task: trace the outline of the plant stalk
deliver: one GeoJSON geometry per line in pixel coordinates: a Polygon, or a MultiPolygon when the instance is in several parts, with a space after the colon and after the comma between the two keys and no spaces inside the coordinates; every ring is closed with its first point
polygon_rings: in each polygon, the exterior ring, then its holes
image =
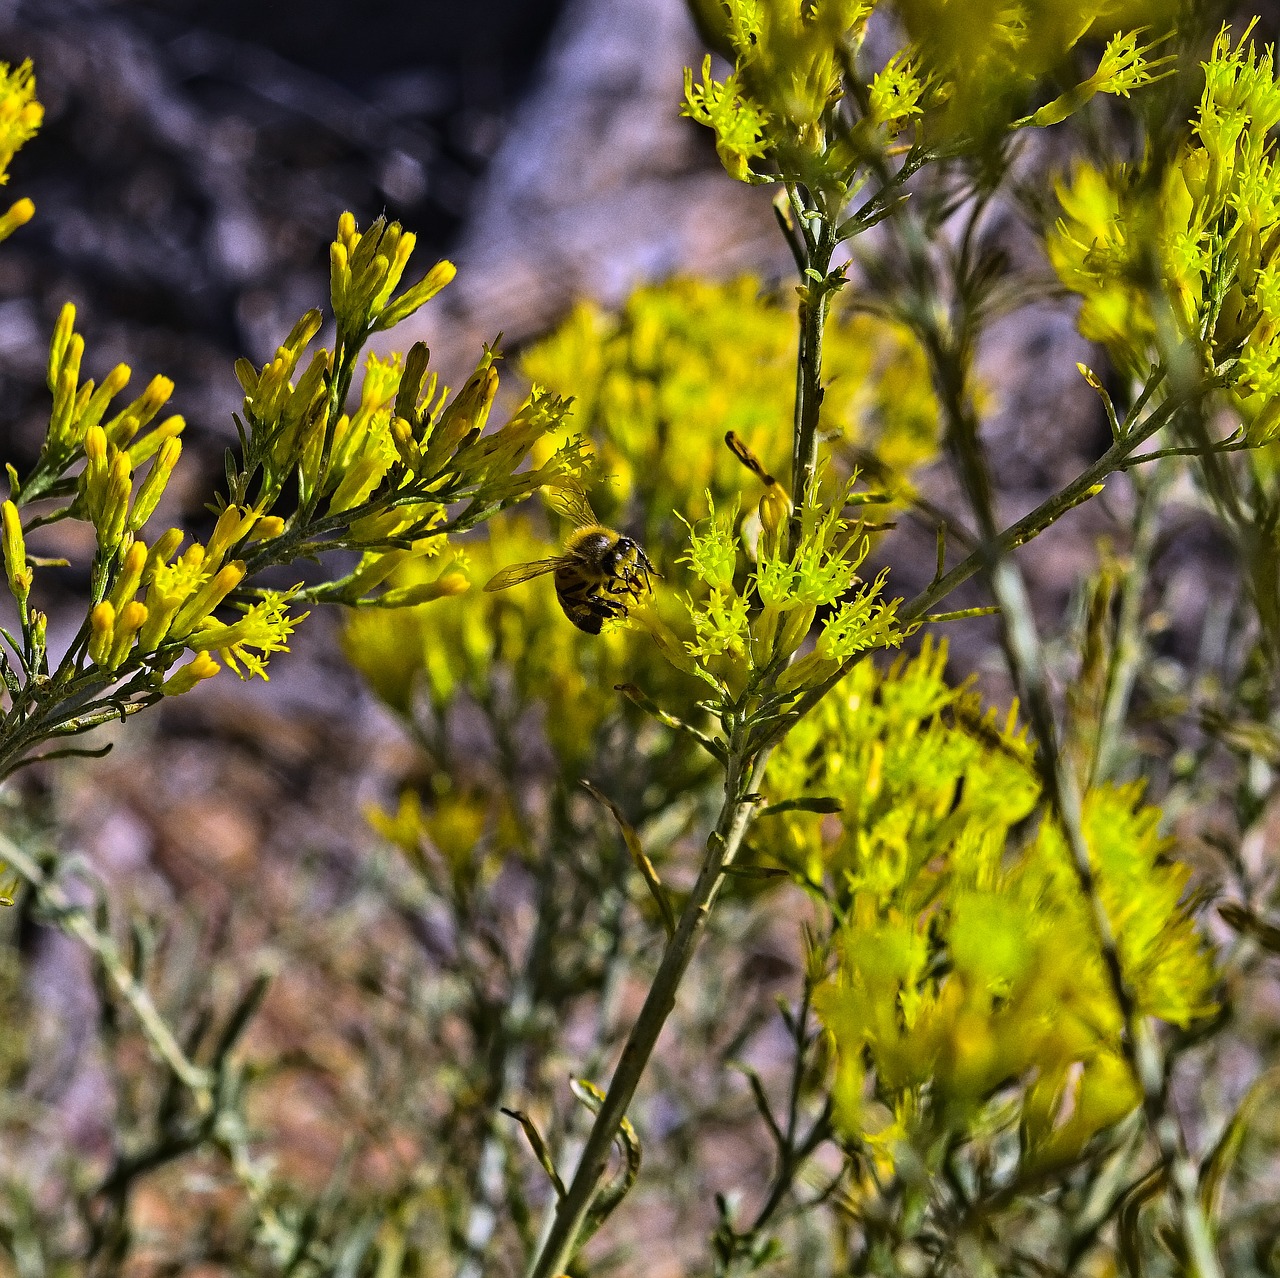
{"type": "MultiPolygon", "coordinates": [[[[771,747],[753,745],[749,732],[740,725],[732,732],[724,785],[725,798],[692,892],[664,952],[640,1013],[628,1037],[603,1103],[588,1134],[574,1177],[556,1209],[550,1228],[527,1271],[527,1278],[556,1278],[568,1267],[608,1163],[611,1148],[666,1021],[674,1007],[677,990],[693,956],[728,867],[734,860],[750,822],[755,800],[751,797],[765,770],[771,747]]],[[[802,534],[802,511],[817,472],[818,429],[822,399],[822,344],[833,285],[828,275],[837,240],[830,219],[808,219],[798,191],[788,190],[807,249],[808,271],[803,281],[797,354],[792,477],[792,512],[788,528],[788,545],[794,554],[802,534]]]]}
{"type": "Polygon", "coordinates": [[[750,797],[767,761],[767,751],[744,759],[744,740],[739,729],[725,779],[725,798],[715,832],[709,837],[704,861],[673,936],[668,942],[641,1011],[627,1039],[604,1100],[587,1137],[576,1172],[557,1208],[549,1233],[527,1271],[528,1278],[556,1278],[566,1270],[574,1254],[578,1238],[608,1164],[611,1147],[667,1019],[675,1005],[676,992],[693,955],[723,881],[725,869],[732,863],[746,832],[755,803],[750,797]]]}

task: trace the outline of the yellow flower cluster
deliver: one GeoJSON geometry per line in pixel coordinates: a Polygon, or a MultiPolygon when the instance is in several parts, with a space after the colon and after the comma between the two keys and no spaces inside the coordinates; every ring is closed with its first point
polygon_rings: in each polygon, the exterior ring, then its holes
{"type": "MultiPolygon", "coordinates": [[[[836,970],[819,987],[814,1001],[836,1049],[838,1122],[851,1134],[866,1138],[890,1164],[896,1142],[913,1141],[925,1149],[937,1134],[1016,1125],[1021,1139],[1021,1173],[1028,1176],[1078,1159],[1091,1137],[1132,1110],[1140,1096],[1121,1049],[1122,1020],[1061,834],[1044,812],[1030,745],[1011,715],[1001,724],[971,694],[944,681],[945,649],[926,644],[919,656],[882,674],[865,661],[794,730],[773,756],[766,791],[781,800],[810,799],[826,816],[793,808],[767,818],[758,846],[831,901],[844,921],[836,936],[836,970]],[[1027,821],[1038,821],[1027,837],[1014,834],[1027,821]],[[889,1125],[875,1115],[885,1107],[895,1116],[889,1125]]],[[[1086,797],[1085,822],[1102,898],[1120,941],[1120,957],[1142,1013],[1184,1026],[1212,1011],[1214,972],[1184,902],[1188,870],[1167,860],[1156,809],[1142,805],[1138,787],[1098,787],[1086,797]]]]}
{"type": "Polygon", "coordinates": [[[43,119],[43,107],[35,96],[36,88],[32,62],[28,59],[12,71],[8,64],[0,63],[0,183],[8,181],[8,167],[17,151],[38,132],[43,119]]]}
{"type": "MultiPolygon", "coordinates": [[[[768,295],[755,278],[748,276],[722,283],[683,278],[637,289],[618,314],[609,315],[590,304],[579,304],[557,331],[522,355],[521,367],[533,380],[575,400],[573,425],[588,436],[607,485],[591,495],[605,522],[626,522],[668,566],[684,535],[669,513],[689,513],[705,491],[719,504],[739,496],[748,477],[723,442],[731,430],[778,476],[789,475],[795,352],[794,298],[768,295]]],[[[937,411],[923,355],[906,329],[887,320],[837,310],[827,328],[820,430],[855,466],[876,459],[875,483],[889,493],[910,494],[909,473],[937,452],[937,411]]]]}
{"type": "MultiPolygon", "coordinates": [[[[591,494],[604,523],[625,528],[640,540],[668,582],[644,608],[632,610],[639,631],[608,627],[599,639],[581,635],[562,615],[549,579],[512,593],[478,594],[391,614],[363,611],[350,619],[346,650],[384,700],[404,714],[419,687],[441,708],[460,691],[480,697],[490,685],[495,662],[510,667],[521,702],[555,701],[547,727],[563,760],[585,757],[593,735],[617,710],[616,682],[640,683],[654,697],[667,688],[691,700],[688,678],[695,666],[680,635],[697,645],[687,609],[673,586],[708,594],[695,571],[682,571],[688,530],[677,518],[708,502],[732,505],[742,498],[744,481],[753,504],[759,487],[724,444],[730,430],[785,475],[790,461],[778,446],[790,437],[791,387],[794,375],[794,314],[750,277],[723,283],[679,279],[637,290],[617,315],[583,303],[554,332],[522,355],[522,371],[560,396],[575,395],[572,417],[533,448],[535,462],[568,442],[570,428],[586,433],[602,483],[591,494]]],[[[902,497],[910,493],[909,471],[936,451],[937,413],[921,354],[904,329],[865,315],[837,315],[829,326],[821,429],[843,440],[851,462],[876,462],[877,486],[902,497]]],[[[477,581],[510,564],[556,556],[562,547],[523,519],[492,521],[489,541],[467,546],[467,570],[477,581]]],[[[770,614],[772,626],[784,612],[790,617],[788,640],[802,641],[818,604],[786,600],[770,614]]],[[[440,576],[423,565],[402,564],[390,579],[396,591],[428,590],[440,576]]],[[[731,577],[739,561],[739,541],[731,523],[724,526],[731,577]]],[[[774,573],[780,590],[789,589],[793,568],[778,563],[774,573]]],[[[806,578],[825,570],[811,554],[799,566],[806,578]]],[[[831,631],[833,640],[850,627],[847,614],[831,631]]]]}
{"type": "Polygon", "coordinates": [[[1021,5],[989,0],[894,0],[891,6],[909,41],[864,79],[858,56],[876,0],[695,0],[700,23],[713,45],[733,61],[734,71],[723,81],[714,80],[709,56],[703,64],[700,82],[686,69],[683,113],[715,131],[719,156],[730,175],[748,183],[781,179],[802,185],[833,220],[908,127],[919,127],[918,139],[944,151],[989,146],[1010,128],[1058,123],[1099,93],[1124,95],[1152,80],[1159,65],[1146,59],[1153,45],[1137,46],[1137,31],[1154,31],[1158,40],[1172,30],[1177,11],[1173,0],[1031,0],[1021,5]],[[1086,38],[1111,40],[1094,75],[1028,116],[1038,84],[1068,67],[1073,51],[1086,38]]]}
{"type": "MultiPolygon", "coordinates": [[[[38,131],[43,119],[43,106],[35,97],[35,79],[30,59],[11,70],[8,64],[0,63],[0,184],[7,183],[9,166],[16,152],[38,131]]],[[[0,242],[8,238],[12,233],[31,219],[35,212],[33,202],[25,197],[13,203],[0,218],[0,242]]]]}
{"type": "Polygon", "coordinates": [[[1133,0],[1119,5],[1113,0],[1029,0],[1015,5],[999,0],[894,0],[894,7],[909,35],[918,73],[930,83],[926,129],[934,140],[964,135],[979,140],[1000,132],[1026,111],[1037,83],[1061,69],[1084,38],[1113,40],[1094,77],[1027,120],[1036,124],[1056,123],[1097,92],[1125,94],[1149,80],[1132,32],[1140,30],[1162,34],[1171,31],[1178,6],[1171,0],[1133,0]]]}
{"type": "Polygon", "coordinates": [[[349,214],[341,218],[331,257],[337,340],[333,349],[309,350],[324,324],[318,309],[304,315],[263,368],[238,361],[245,406],[236,419],[241,448],[227,453],[227,490],[215,494],[216,526],[203,545],[175,527],[152,540],[144,535],[181,458],[183,419],[162,413],[174,389],[167,377],[155,376],[131,402],[118,403],[133,374],[119,364],[98,382],[82,377],[86,350],[71,305],[64,307],[51,338],[47,375],[52,404],[48,431],[35,466],[23,479],[9,467],[10,496],[0,509],[6,581],[20,613],[21,640],[0,631],[11,651],[0,654],[10,721],[25,727],[10,751],[0,751],[0,772],[20,765],[23,750],[42,738],[80,733],[167,695],[183,694],[227,665],[242,678],[265,676],[268,656],[282,650],[305,612],[290,614],[291,603],[322,601],[392,608],[459,593],[468,582],[444,551],[448,534],[470,528],[549,483],[563,485],[581,470],[580,444],[572,439],[542,450],[538,466],[525,465],[531,451],[551,432],[562,436],[566,403],[557,395],[535,390],[503,425],[486,429],[499,381],[493,351],[484,351],[475,373],[456,397],[429,372],[426,346],[415,344],[406,357],[368,358],[353,393],[362,347],[371,332],[396,324],[436,294],[454,276],[452,264],[440,263],[395,297],[413,248],[413,236],[381,220],[362,234],[349,214]],[[87,616],[56,670],[49,670],[45,615],[30,607],[37,561],[26,552],[28,531],[67,517],[88,521],[95,541],[87,616]],[[345,575],[282,591],[260,585],[263,571],[336,550],[355,552],[356,565],[345,575]],[[388,586],[391,575],[431,559],[444,565],[427,579],[388,586]]]}
{"type": "Polygon", "coordinates": [[[1142,378],[1166,354],[1161,345],[1176,334],[1194,353],[1204,375],[1228,385],[1246,420],[1250,443],[1266,442],[1280,431],[1280,177],[1275,160],[1274,127],[1280,119],[1280,96],[1271,49],[1256,50],[1246,33],[1234,42],[1225,28],[1215,41],[1188,141],[1173,158],[1151,155],[1140,164],[1103,170],[1081,163],[1058,189],[1064,215],[1046,240],[1050,259],[1061,280],[1083,298],[1079,321],[1082,334],[1103,344],[1125,370],[1142,378]]]}

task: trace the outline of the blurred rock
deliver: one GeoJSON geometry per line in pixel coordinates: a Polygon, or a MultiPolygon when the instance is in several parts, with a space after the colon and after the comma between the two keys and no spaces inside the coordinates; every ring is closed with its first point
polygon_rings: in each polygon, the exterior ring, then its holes
{"type": "Polygon", "coordinates": [[[721,276],[747,270],[779,274],[792,268],[771,214],[771,191],[728,181],[716,157],[709,133],[679,116],[684,66],[699,64],[702,52],[683,0],[571,0],[557,26],[533,90],[523,102],[485,177],[457,248],[459,276],[438,307],[422,313],[421,332],[440,358],[461,368],[476,347],[502,330],[508,347],[545,331],[581,296],[618,306],[638,283],[681,273],[721,276]]]}

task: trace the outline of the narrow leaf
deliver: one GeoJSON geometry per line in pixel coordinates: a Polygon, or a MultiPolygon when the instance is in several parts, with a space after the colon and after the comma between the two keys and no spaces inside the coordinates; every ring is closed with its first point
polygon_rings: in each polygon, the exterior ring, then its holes
{"type": "Polygon", "coordinates": [[[770,816],[789,811],[800,811],[827,814],[837,813],[843,810],[842,801],[830,796],[816,796],[784,800],[764,808],[761,812],[760,816],[770,816]]]}
{"type": "Polygon", "coordinates": [[[1280,953],[1280,927],[1267,921],[1237,902],[1227,901],[1218,905],[1218,914],[1236,931],[1250,936],[1269,952],[1280,953]]]}
{"type": "Polygon", "coordinates": [[[674,935],[676,924],[673,908],[654,866],[644,851],[638,835],[615,803],[586,780],[582,780],[580,784],[595,800],[610,811],[618,825],[633,861],[639,871],[659,909],[668,938],[674,935]]]}
{"type": "MultiPolygon", "coordinates": [[[[633,1185],[639,1173],[642,1157],[641,1143],[629,1120],[623,1116],[615,1140],[623,1159],[620,1170],[597,1191],[579,1238],[579,1246],[583,1245],[621,1202],[633,1185]]],[[[585,1080],[572,1079],[570,1085],[575,1097],[593,1113],[598,1113],[605,1094],[595,1085],[585,1080]]]]}
{"type": "Polygon", "coordinates": [[[1222,1186],[1238,1154],[1249,1124],[1260,1101],[1275,1094],[1280,1084],[1280,1066],[1264,1072],[1249,1088],[1204,1166],[1200,1178],[1200,1197],[1203,1210],[1212,1219],[1217,1213],[1220,1203],[1222,1186]]]}
{"type": "Polygon", "coordinates": [[[564,1184],[555,1167],[550,1151],[532,1118],[526,1112],[502,1107],[501,1112],[519,1123],[536,1157],[552,1183],[558,1199],[564,1199],[566,1191],[564,1184]]]}
{"type": "Polygon", "coordinates": [[[722,764],[727,762],[728,755],[724,744],[665,711],[635,685],[627,683],[615,685],[615,691],[619,691],[630,700],[666,726],[690,735],[722,764]]]}

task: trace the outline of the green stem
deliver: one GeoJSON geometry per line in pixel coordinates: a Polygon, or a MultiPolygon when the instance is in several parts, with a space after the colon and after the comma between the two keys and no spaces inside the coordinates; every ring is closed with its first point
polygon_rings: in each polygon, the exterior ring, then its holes
{"type": "Polygon", "coordinates": [[[767,751],[745,760],[741,735],[731,751],[725,782],[725,798],[715,832],[710,836],[700,872],[673,935],[666,946],[643,1007],[629,1035],[604,1100],[587,1137],[575,1176],[557,1207],[549,1233],[527,1272],[529,1278],[555,1278],[566,1271],[576,1249],[577,1241],[608,1163],[611,1147],[675,1001],[676,992],[692,958],[729,865],[735,857],[746,832],[755,803],[751,796],[767,762],[767,751]]]}
{"type": "MultiPolygon", "coordinates": [[[[677,991],[698,944],[727,869],[736,856],[753,814],[755,786],[762,777],[771,748],[754,744],[739,715],[731,734],[724,783],[724,800],[693,889],[663,955],[638,1018],[630,1031],[604,1100],[587,1137],[574,1177],[556,1209],[548,1232],[527,1270],[528,1278],[555,1278],[567,1269],[605,1171],[615,1137],[673,1006],[677,991]]],[[[834,287],[828,275],[837,240],[830,219],[821,218],[816,234],[798,188],[788,187],[788,194],[807,252],[810,274],[804,279],[797,356],[792,483],[793,510],[787,535],[792,552],[798,547],[802,529],[801,513],[816,476],[819,420],[822,397],[822,346],[826,317],[834,287]]]]}
{"type": "Polygon", "coordinates": [[[1121,584],[1118,613],[1101,708],[1092,771],[1094,779],[1107,780],[1114,770],[1119,743],[1139,670],[1146,650],[1142,632],[1142,603],[1159,528],[1158,511],[1171,472],[1158,465],[1154,476],[1135,478],[1138,497],[1128,566],[1121,584]]]}
{"type": "Polygon", "coordinates": [[[800,305],[800,330],[796,366],[797,381],[795,402],[791,493],[793,504],[788,531],[788,553],[793,555],[799,547],[802,529],[802,510],[806,497],[812,490],[817,468],[819,435],[818,430],[822,400],[822,348],[826,319],[833,290],[828,280],[836,239],[830,224],[824,220],[817,236],[812,239],[809,255],[809,272],[800,305]]]}

